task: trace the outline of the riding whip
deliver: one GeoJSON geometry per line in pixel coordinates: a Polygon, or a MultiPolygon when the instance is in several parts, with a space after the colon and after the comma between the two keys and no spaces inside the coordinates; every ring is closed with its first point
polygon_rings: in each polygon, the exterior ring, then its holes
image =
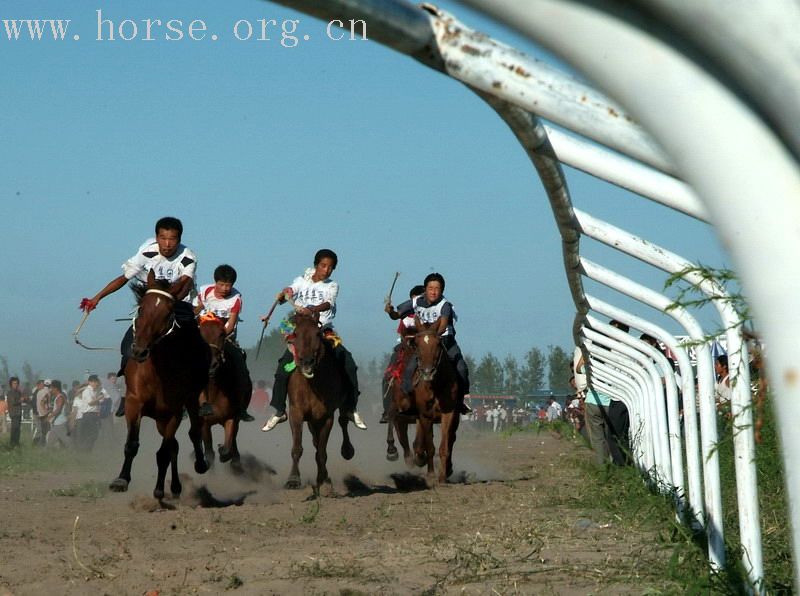
{"type": "Polygon", "coordinates": [[[260,337],[258,344],[255,358],[257,359],[259,354],[263,339],[265,331],[267,327],[269,321],[276,307],[280,301],[280,296],[273,303],[270,309],[265,318],[260,337]]]}
{"type": "Polygon", "coordinates": [[[83,310],[84,313],[80,323],[72,335],[75,343],[87,350],[96,350],[113,351],[115,348],[105,347],[93,347],[83,344],[79,339],[79,334],[82,327],[86,321],[90,313],[93,308],[86,308],[89,302],[85,297],[81,302],[79,308],[83,310]]]}
{"type": "Polygon", "coordinates": [[[396,282],[400,274],[400,272],[396,272],[394,276],[394,278],[389,291],[385,299],[385,303],[386,305],[390,305],[391,304],[391,300],[392,294],[396,284],[396,282]]]}

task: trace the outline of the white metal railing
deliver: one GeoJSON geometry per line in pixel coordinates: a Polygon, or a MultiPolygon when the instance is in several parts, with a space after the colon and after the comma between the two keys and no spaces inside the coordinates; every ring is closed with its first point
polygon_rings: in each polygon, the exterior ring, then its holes
{"type": "MultiPolygon", "coordinates": [[[[800,152],[800,129],[796,115],[800,86],[798,74],[786,75],[761,51],[769,37],[734,19],[722,18],[730,3],[719,0],[702,2],[725,30],[746,33],[743,47],[711,37],[688,17],[695,10],[689,1],[637,0],[623,8],[613,0],[586,3],[575,0],[465,0],[472,5],[513,26],[568,61],[620,101],[616,103],[592,87],[461,24],[454,17],[428,5],[418,8],[402,0],[279,0],[283,3],[327,20],[361,18],[368,21],[372,38],[460,81],[484,98],[503,118],[527,152],[543,183],[562,239],[565,270],[576,309],[573,334],[588,359],[596,383],[628,405],[641,428],[640,458],[675,488],[684,486],[684,473],[675,456],[679,439],[686,439],[689,506],[706,523],[712,565],[724,563],[718,465],[712,453],[717,443],[711,356],[708,346],[697,346],[702,465],[697,464],[697,434],[688,415],[683,436],[675,423],[673,388],[667,389],[667,410],[652,377],[657,355],[635,342],[630,345],[589,314],[590,309],[608,316],[614,312],[638,329],[655,334],[676,353],[684,376],[690,368],[678,343],[660,327],[584,294],[582,278],[584,274],[663,312],[665,297],[580,258],[580,237],[589,236],[672,274],[679,274],[713,298],[727,332],[732,378],[736,378],[732,408],[740,430],[734,435],[740,532],[748,578],[760,591],[763,569],[756,489],[748,373],[739,319],[716,284],[689,270],[691,262],[573,208],[560,161],[698,219],[711,221],[730,250],[749,292],[770,350],[773,386],[778,395],[779,417],[783,425],[800,417],[800,374],[795,366],[795,338],[800,336],[800,310],[793,307],[800,285],[795,255],[800,254],[800,235],[794,227],[800,219],[800,175],[794,155],[800,152]],[[752,72],[744,58],[755,53],[774,77],[752,72]],[[665,43],[660,17],[679,32],[671,44],[665,43]],[[780,93],[753,86],[781,80],[780,93]],[[543,126],[538,115],[570,131],[566,133],[543,126]],[[753,222],[746,234],[738,234],[742,222],[753,222]],[[738,85],[750,86],[751,95],[742,97],[738,85]],[[601,355],[625,372],[591,357],[601,355]],[[752,158],[741,164],[742,144],[752,158]],[[766,196],[774,208],[762,208],[766,196]]],[[[748,7],[761,23],[775,23],[780,32],[800,30],[800,8],[785,0],[748,7]]],[[[697,341],[705,337],[702,328],[681,308],[669,312],[697,341]]],[[[781,47],[769,56],[794,56],[797,48],[783,34],[781,47]]],[[[787,467],[790,497],[800,496],[800,476],[787,467]]],[[[800,446],[800,436],[783,428],[787,454],[800,446]]],[[[694,390],[682,379],[685,400],[694,390]]],[[[800,538],[794,523],[795,553],[800,538]]]]}

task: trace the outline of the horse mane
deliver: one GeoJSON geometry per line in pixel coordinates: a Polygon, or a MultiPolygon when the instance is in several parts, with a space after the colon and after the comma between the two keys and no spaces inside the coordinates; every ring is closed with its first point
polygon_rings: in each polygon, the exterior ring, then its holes
{"type": "MultiPolygon", "coordinates": [[[[145,294],[148,289],[147,285],[134,284],[130,284],[131,291],[134,295],[137,305],[140,303],[145,294]]],[[[155,286],[156,288],[164,291],[168,291],[170,287],[170,283],[167,280],[159,279],[155,281],[155,286]]]]}

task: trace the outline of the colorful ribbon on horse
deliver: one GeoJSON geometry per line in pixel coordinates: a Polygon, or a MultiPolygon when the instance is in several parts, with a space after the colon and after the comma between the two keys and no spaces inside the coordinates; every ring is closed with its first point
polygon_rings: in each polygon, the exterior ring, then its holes
{"type": "Polygon", "coordinates": [[[200,315],[199,320],[199,324],[210,323],[225,324],[222,318],[218,317],[215,313],[211,312],[207,312],[200,315]]]}

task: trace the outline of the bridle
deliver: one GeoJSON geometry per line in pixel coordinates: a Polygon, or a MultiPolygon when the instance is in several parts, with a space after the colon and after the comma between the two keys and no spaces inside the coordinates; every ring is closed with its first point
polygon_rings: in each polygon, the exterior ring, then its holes
{"type": "Polygon", "coordinates": [[[311,350],[311,356],[306,356],[303,360],[310,361],[311,369],[311,373],[307,374],[303,370],[307,363],[301,362],[303,361],[298,362],[296,350],[296,333],[297,327],[295,327],[294,337],[291,342],[295,347],[293,351],[293,355],[299,366],[298,367],[303,376],[309,379],[314,377],[314,371],[319,363],[325,348],[325,341],[322,328],[320,327],[318,322],[315,322],[318,327],[311,332],[316,334],[317,341],[319,342],[315,349],[311,350]]]}
{"type": "MultiPolygon", "coordinates": [[[[441,338],[439,338],[438,353],[432,366],[428,368],[423,368],[418,365],[418,375],[414,382],[415,387],[420,380],[433,381],[434,378],[442,359],[444,352],[444,347],[441,342],[441,338]]],[[[415,342],[414,351],[419,363],[419,338],[423,337],[423,341],[427,344],[431,336],[435,335],[437,331],[430,329],[426,329],[415,334],[415,342]]]]}
{"type": "MultiPolygon", "coordinates": [[[[170,314],[169,325],[169,329],[157,337],[147,346],[146,350],[148,350],[165,338],[178,328],[180,327],[173,309],[170,314]]],[[[173,302],[176,300],[173,295],[166,291],[154,288],[145,290],[145,294],[156,294],[167,297],[173,302]]],[[[135,343],[136,329],[136,323],[140,307],[137,307],[136,314],[133,319],[132,324],[135,343]]],[[[158,306],[158,301],[155,305],[158,306]]]]}

